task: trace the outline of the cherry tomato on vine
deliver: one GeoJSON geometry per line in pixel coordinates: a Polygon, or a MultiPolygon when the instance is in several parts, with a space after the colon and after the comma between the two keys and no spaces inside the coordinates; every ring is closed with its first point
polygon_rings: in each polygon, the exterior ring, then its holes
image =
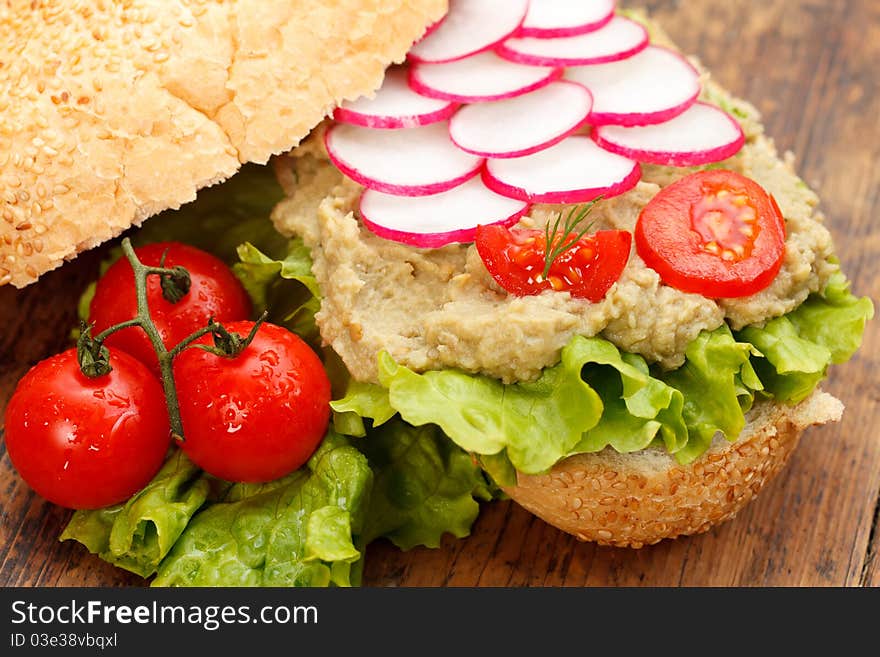
{"type": "Polygon", "coordinates": [[[774,198],[756,182],[732,171],[711,170],[690,175],[662,190],[643,210],[637,223],[635,234],[637,251],[647,265],[659,273],[664,283],[681,290],[713,298],[732,298],[752,295],[768,287],[779,271],[785,255],[785,226],[782,214],[774,198]]]}
{"type": "Polygon", "coordinates": [[[161,384],[144,364],[119,350],[109,348],[111,373],[93,378],[86,377],[80,370],[76,350],[71,349],[38,363],[19,381],[5,412],[5,442],[11,461],[27,484],[44,498],[62,506],[78,509],[100,508],[124,501],[146,485],[161,467],[171,440],[165,398],[161,384]]]}
{"type": "MultiPolygon", "coordinates": [[[[174,371],[185,438],[181,446],[191,460],[212,475],[229,481],[248,482],[266,482],[282,477],[303,465],[313,453],[326,433],[330,414],[330,383],[320,359],[298,336],[279,326],[263,323],[250,344],[234,358],[222,357],[192,346],[175,358],[174,371]]],[[[243,336],[249,334],[255,323],[247,321],[225,324],[228,330],[243,336]]],[[[211,344],[210,336],[204,336],[195,344],[211,344]]]]}
{"type": "Polygon", "coordinates": [[[597,302],[603,299],[611,287],[620,277],[628,261],[631,247],[631,235],[625,231],[600,231],[583,237],[553,261],[547,277],[543,277],[547,246],[545,232],[538,230],[507,228],[495,225],[478,227],[476,234],[476,247],[488,271],[499,285],[512,294],[519,296],[536,295],[546,290],[567,291],[573,297],[597,302]]]}
{"type": "MultiPolygon", "coordinates": [[[[205,326],[211,317],[220,322],[248,319],[251,312],[251,303],[243,287],[226,264],[209,253],[181,243],[170,242],[151,244],[134,250],[144,265],[160,266],[163,254],[167,252],[163,267],[183,266],[190,273],[191,289],[179,302],[172,303],[163,297],[159,276],[149,276],[147,282],[147,296],[151,316],[167,349],[171,348],[193,332],[205,326]]],[[[133,272],[130,263],[123,257],[108,269],[98,282],[90,307],[89,322],[94,324],[94,336],[113,325],[132,319],[138,311],[133,272]]],[[[158,374],[158,362],[152,345],[144,331],[138,327],[129,327],[113,334],[106,339],[105,344],[118,347],[147,364],[158,374]]]]}

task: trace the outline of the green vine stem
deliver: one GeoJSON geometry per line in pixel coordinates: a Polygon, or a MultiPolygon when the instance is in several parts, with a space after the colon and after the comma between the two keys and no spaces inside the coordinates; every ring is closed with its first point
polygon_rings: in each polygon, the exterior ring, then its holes
{"type": "Polygon", "coordinates": [[[258,319],[249,335],[245,338],[230,332],[212,318],[206,326],[196,331],[169,350],[165,345],[150,313],[147,292],[147,278],[152,275],[161,277],[163,295],[169,302],[178,303],[189,291],[189,274],[183,267],[165,268],[144,265],[137,256],[129,238],[124,238],[121,244],[125,256],[133,269],[137,304],[137,313],[134,318],[112,326],[92,337],[90,326],[84,326],[77,346],[81,371],[92,378],[110,373],[109,354],[102,342],[113,333],[127,328],[138,327],[144,331],[150,341],[157,356],[167,407],[171,431],[176,440],[183,441],[184,435],[173,371],[173,359],[188,347],[197,346],[217,355],[231,358],[237,355],[251,343],[260,325],[266,320],[266,312],[258,319]],[[214,346],[192,344],[207,333],[214,336],[214,346]],[[167,294],[170,286],[174,287],[174,294],[167,294]]]}

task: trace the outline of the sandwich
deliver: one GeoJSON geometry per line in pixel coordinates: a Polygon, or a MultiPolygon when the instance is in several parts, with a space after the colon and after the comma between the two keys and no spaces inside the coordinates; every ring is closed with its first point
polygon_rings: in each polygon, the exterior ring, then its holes
{"type": "Polygon", "coordinates": [[[483,500],[506,495],[551,524],[586,541],[634,548],[706,530],[738,513],[785,464],[805,428],[840,420],[844,405],[819,387],[830,366],[851,358],[874,308],[851,293],[815,197],[765,135],[756,109],[720,88],[643,14],[617,10],[615,4],[474,0],[349,1],[341,3],[234,3],[196,10],[92,7],[90,12],[13,4],[0,10],[9,49],[21,54],[0,71],[32,93],[12,94],[4,113],[17,121],[3,173],[0,282],[26,286],[51,268],[233,175],[244,162],[271,163],[202,193],[196,204],[155,219],[134,235],[134,241],[190,241],[230,261],[255,309],[313,343],[333,387],[328,431],[301,469],[268,481],[231,483],[200,464],[185,439],[139,492],[106,508],[77,511],[65,533],[107,560],[164,584],[348,584],[356,581],[366,543],[385,536],[403,548],[438,544],[443,533],[466,536],[483,500]]]}

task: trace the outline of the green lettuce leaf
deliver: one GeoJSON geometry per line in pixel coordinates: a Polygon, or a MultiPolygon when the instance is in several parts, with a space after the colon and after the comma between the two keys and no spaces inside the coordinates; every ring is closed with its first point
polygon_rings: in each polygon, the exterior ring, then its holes
{"type": "Polygon", "coordinates": [[[334,427],[339,432],[350,436],[363,437],[367,432],[362,419],[370,419],[374,427],[380,426],[396,415],[396,411],[391,407],[388,391],[384,388],[377,385],[349,380],[345,395],[341,399],[332,401],[334,427]]]}
{"type": "Polygon", "coordinates": [[[749,344],[736,341],[726,324],[714,331],[702,333],[686,350],[686,362],[681,368],[661,376],[666,383],[682,393],[684,401],[682,412],[688,431],[687,444],[675,453],[678,460],[684,464],[691,462],[700,456],[709,448],[716,433],[720,432],[731,441],[736,440],[745,426],[744,407],[749,406],[752,390],[749,385],[758,386],[760,382],[750,364],[753,347],[749,344]]]}
{"type": "Polygon", "coordinates": [[[76,540],[106,561],[144,577],[152,575],[183,532],[191,518],[205,502],[211,489],[208,479],[186,457],[181,450],[175,450],[149,485],[124,503],[98,510],[83,510],[75,512],[59,540],[76,540]]]}
{"type": "Polygon", "coordinates": [[[760,357],[753,358],[754,365],[768,392],[778,400],[795,403],[807,397],[825,377],[829,366],[848,361],[860,346],[866,322],[873,317],[873,305],[869,298],[856,298],[850,291],[850,284],[839,271],[831,279],[823,293],[811,295],[798,309],[782,317],[771,320],[763,327],[747,327],[738,333],[739,339],[750,342],[761,352],[760,357]]]}
{"type": "Polygon", "coordinates": [[[478,500],[490,500],[494,495],[478,464],[466,453],[449,440],[435,426],[415,427],[397,420],[372,431],[367,439],[355,443],[368,458],[375,475],[375,483],[370,501],[365,533],[367,541],[384,536],[404,550],[417,546],[438,547],[444,534],[449,533],[458,538],[467,536],[479,512],[478,500]]]}
{"type": "Polygon", "coordinates": [[[315,344],[320,340],[314,317],[320,306],[320,295],[317,283],[311,271],[312,262],[309,251],[298,238],[288,241],[284,254],[277,258],[268,256],[250,242],[243,243],[237,249],[239,261],[233,265],[233,271],[242,283],[251,298],[256,314],[269,310],[268,321],[285,327],[315,344]]]}
{"type": "Polygon", "coordinates": [[[866,297],[858,298],[850,292],[850,283],[841,272],[837,272],[832,278],[822,294],[812,296],[803,304],[788,316],[801,337],[828,349],[831,353],[831,363],[840,364],[849,360],[861,346],[865,325],[874,315],[874,307],[872,301],[866,297]]]}
{"type": "Polygon", "coordinates": [[[657,438],[672,453],[679,451],[688,441],[688,432],[682,414],[684,400],[681,392],[652,377],[647,364],[642,357],[621,352],[610,342],[596,337],[583,341],[585,355],[588,359],[580,375],[599,394],[604,408],[600,422],[586,433],[574,448],[572,453],[597,452],[609,446],[622,453],[639,451],[649,447],[657,438]]]}
{"type": "Polygon", "coordinates": [[[789,317],[783,316],[767,323],[764,328],[750,327],[738,332],[739,338],[753,344],[761,352],[761,357],[755,359],[754,365],[768,392],[776,399],[796,403],[806,398],[825,377],[828,365],[831,361],[831,351],[822,345],[803,339],[789,317]]]}
{"type": "Polygon", "coordinates": [[[752,346],[736,343],[726,326],[713,333],[705,333],[690,347],[688,364],[681,369],[662,378],[652,376],[646,362],[639,356],[623,353],[605,339],[576,337],[563,349],[561,364],[545,370],[535,383],[505,385],[495,379],[448,370],[417,374],[393,361],[388,354],[379,354],[380,381],[387,387],[390,404],[410,425],[438,425],[460,448],[478,455],[483,466],[500,485],[513,484],[515,471],[531,474],[543,472],[570,454],[601,451],[609,446],[622,453],[639,451],[657,443],[686,463],[705,451],[717,430],[735,438],[744,424],[744,411],[761,385],[749,362],[752,346]]]}
{"type": "Polygon", "coordinates": [[[160,566],[153,586],[347,586],[357,582],[362,551],[361,535],[373,479],[366,458],[343,437],[330,433],[305,467],[282,480],[261,486],[232,486],[223,501],[208,506],[194,517],[160,566]]]}
{"type": "Polygon", "coordinates": [[[531,474],[546,471],[576,446],[585,432],[598,424],[603,406],[600,397],[579,375],[591,356],[586,338],[575,338],[562,352],[561,364],[545,370],[536,382],[505,385],[494,379],[453,370],[431,371],[420,375],[398,364],[386,352],[379,355],[379,374],[382,385],[388,389],[391,406],[409,423],[416,426],[436,424],[456,443],[466,451],[482,455],[496,455],[504,451],[517,471],[531,474]]]}

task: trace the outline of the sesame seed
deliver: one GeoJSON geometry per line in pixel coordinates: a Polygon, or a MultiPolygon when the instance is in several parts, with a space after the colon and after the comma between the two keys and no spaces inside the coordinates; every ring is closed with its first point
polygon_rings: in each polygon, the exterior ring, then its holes
{"type": "Polygon", "coordinates": [[[611,540],[613,537],[613,533],[605,529],[599,529],[596,533],[599,538],[605,540],[611,540]]]}

